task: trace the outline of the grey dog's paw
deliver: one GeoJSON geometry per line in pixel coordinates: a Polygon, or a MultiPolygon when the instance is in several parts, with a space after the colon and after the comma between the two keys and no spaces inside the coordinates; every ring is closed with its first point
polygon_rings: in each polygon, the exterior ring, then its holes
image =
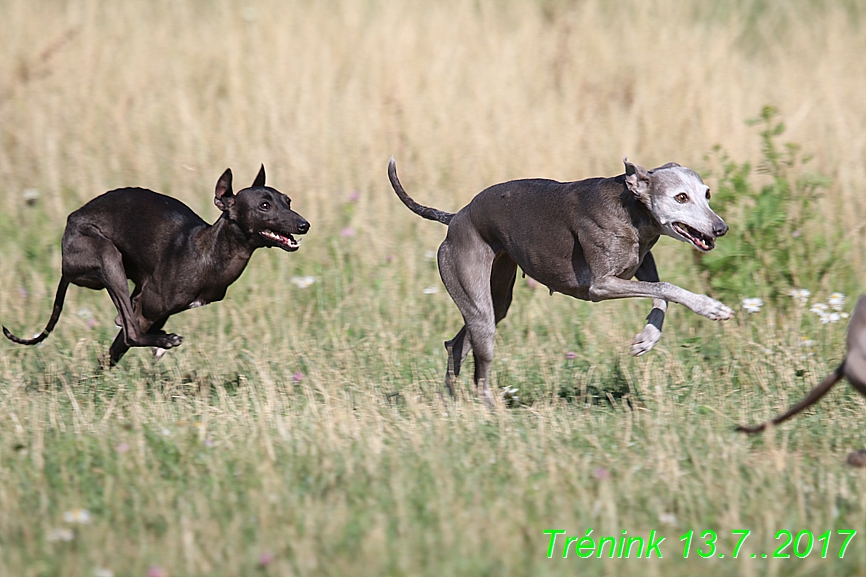
{"type": "Polygon", "coordinates": [[[632,342],[630,354],[634,356],[641,356],[650,351],[661,338],[662,333],[655,325],[647,324],[641,333],[635,336],[632,342]]]}
{"type": "Polygon", "coordinates": [[[728,320],[734,316],[734,312],[731,308],[716,300],[701,294],[702,298],[699,309],[699,310],[694,311],[711,320],[728,320]]]}

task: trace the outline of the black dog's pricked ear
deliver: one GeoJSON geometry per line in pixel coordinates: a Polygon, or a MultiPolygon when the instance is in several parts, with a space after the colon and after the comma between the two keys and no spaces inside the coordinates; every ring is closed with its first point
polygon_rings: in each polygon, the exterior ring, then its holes
{"type": "Polygon", "coordinates": [[[625,180],[628,188],[636,197],[645,197],[649,192],[651,185],[651,179],[650,175],[645,168],[629,162],[625,156],[623,160],[626,172],[626,176],[625,180]]]}
{"type": "Polygon", "coordinates": [[[230,168],[227,168],[217,182],[215,190],[214,204],[222,211],[228,210],[235,202],[235,197],[232,188],[232,173],[230,168]]]}
{"type": "Polygon", "coordinates": [[[251,187],[261,187],[265,186],[265,182],[266,178],[264,165],[262,163],[260,170],[255,179],[251,187]]]}

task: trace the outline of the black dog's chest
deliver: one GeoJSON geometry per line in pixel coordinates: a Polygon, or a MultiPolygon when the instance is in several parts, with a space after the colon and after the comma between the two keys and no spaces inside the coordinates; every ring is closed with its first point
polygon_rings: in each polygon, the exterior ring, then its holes
{"type": "Polygon", "coordinates": [[[189,303],[187,308],[191,309],[200,307],[223,300],[226,294],[227,287],[217,286],[219,287],[208,287],[208,289],[201,292],[193,299],[189,303]]]}

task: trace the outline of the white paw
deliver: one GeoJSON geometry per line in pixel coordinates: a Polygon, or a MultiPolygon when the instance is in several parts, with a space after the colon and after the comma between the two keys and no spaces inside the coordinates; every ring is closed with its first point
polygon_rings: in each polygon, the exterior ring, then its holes
{"type": "Polygon", "coordinates": [[[152,349],[152,353],[154,360],[155,361],[159,361],[164,355],[167,351],[168,350],[163,348],[157,347],[151,347],[152,349]]]}
{"type": "Polygon", "coordinates": [[[632,342],[630,354],[634,356],[641,356],[651,350],[660,339],[662,334],[662,333],[655,325],[647,324],[641,333],[635,336],[632,342]]]}
{"type": "Polygon", "coordinates": [[[728,320],[734,316],[734,312],[731,308],[716,300],[701,294],[702,298],[699,308],[694,311],[711,320],[728,320]]]}

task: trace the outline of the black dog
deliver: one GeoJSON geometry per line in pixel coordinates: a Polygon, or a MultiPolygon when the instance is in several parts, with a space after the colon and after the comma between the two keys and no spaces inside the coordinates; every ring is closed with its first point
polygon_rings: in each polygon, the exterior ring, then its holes
{"type": "Polygon", "coordinates": [[[157,359],[168,349],[182,344],[182,337],[160,330],[171,315],[223,299],[227,289],[242,273],[254,250],[261,247],[278,247],[289,252],[297,250],[301,242],[291,235],[307,233],[310,225],[304,218],[290,209],[290,198],[273,188],[265,186],[265,170],[263,165],[251,187],[232,194],[232,172],[228,168],[217,181],[214,203],[223,212],[215,224],[210,226],[184,204],[173,198],[143,188],[125,188],[106,192],[69,215],[62,241],[62,275],[56,294],[52,315],[44,331],[34,339],[20,339],[3,327],[4,336],[19,344],[32,345],[43,341],[58,322],[69,283],[96,290],[106,288],[119,313],[116,322],[122,328],[109,349],[110,365],[116,364],[130,347],[153,347],[157,359]],[[126,279],[132,280],[135,286],[130,297],[126,279]]]}

